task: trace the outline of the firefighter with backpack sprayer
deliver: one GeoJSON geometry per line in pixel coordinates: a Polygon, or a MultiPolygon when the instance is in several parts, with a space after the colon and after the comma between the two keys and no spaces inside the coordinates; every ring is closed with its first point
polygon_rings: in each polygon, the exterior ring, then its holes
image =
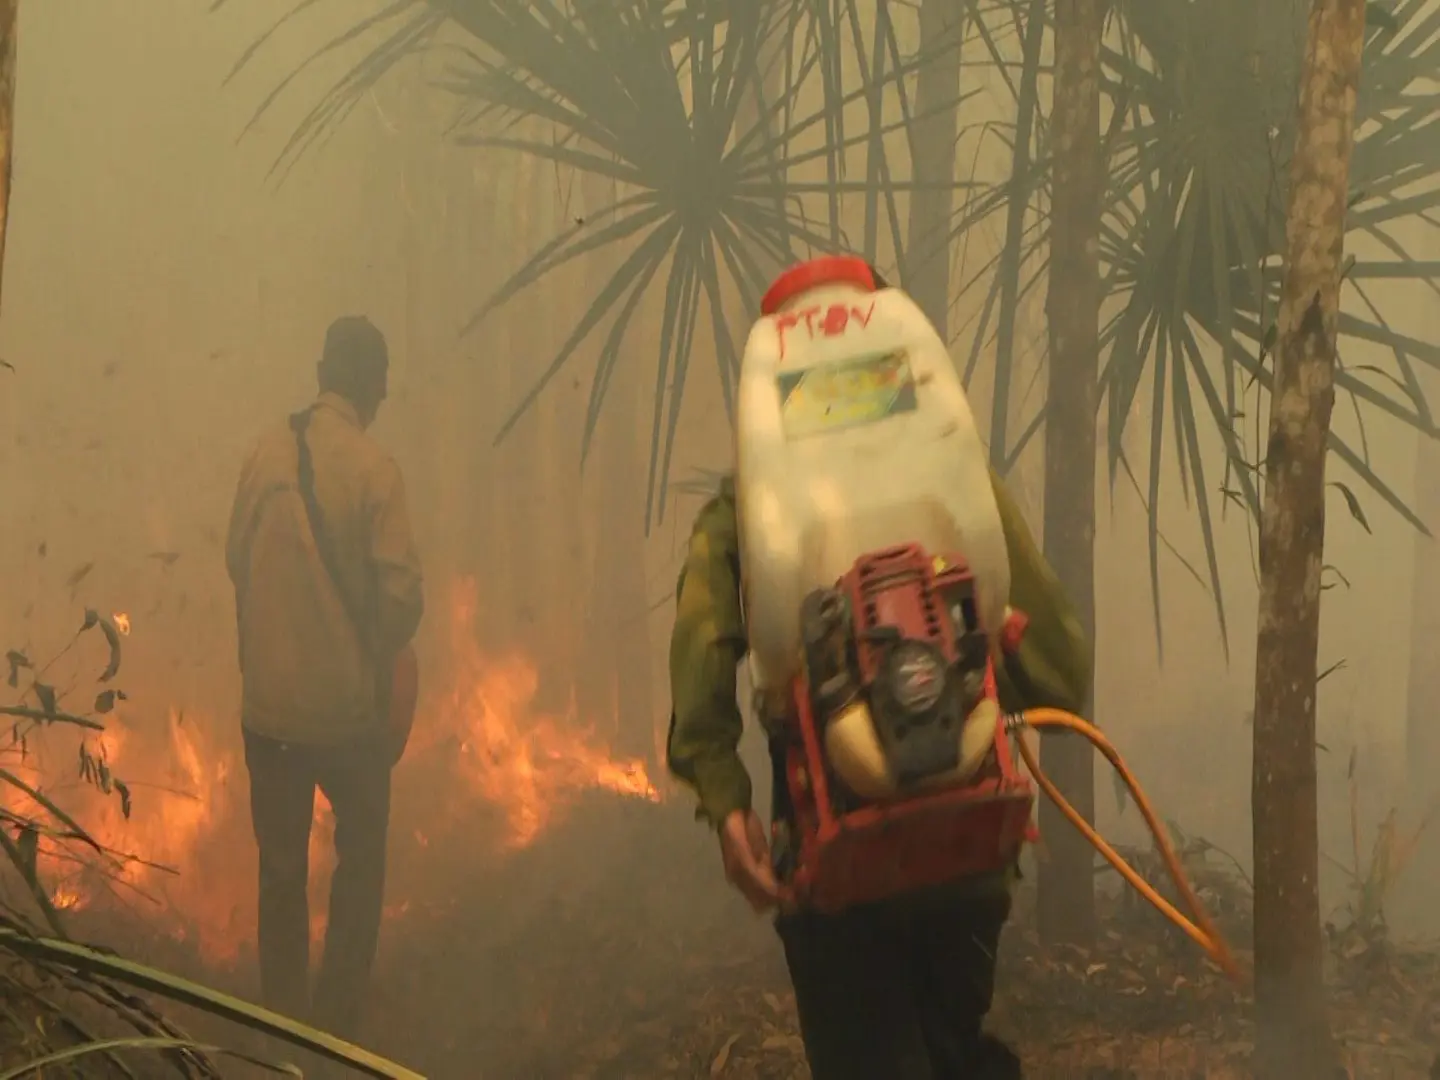
{"type": "Polygon", "coordinates": [[[1039,785],[1129,881],[1233,973],[1233,963],[1171,858],[1169,866],[1200,927],[1165,902],[1082,821],[1038,769],[1021,727],[1064,727],[1091,739],[1120,771],[1152,829],[1156,817],[1112,747],[1078,716],[1089,694],[1093,656],[1071,606],[1001,480],[989,468],[944,345],[913,303],[860,259],[832,257],[794,266],[771,287],[745,353],[737,409],[738,469],[697,515],[679,580],[670,655],[673,710],[667,746],[669,770],[698,796],[698,816],[717,831],[725,875],[757,912],[773,912],[795,993],[801,1032],[814,1080],[1001,1080],[1022,1075],[1017,1054],[983,1029],[995,986],[997,940],[1010,912],[1019,851],[1033,836],[1033,794],[1011,746],[1039,785]],[[743,722],[736,698],[738,664],[747,656],[774,769],[772,820],[768,830],[753,807],[751,780],[737,753],[743,722]]]}

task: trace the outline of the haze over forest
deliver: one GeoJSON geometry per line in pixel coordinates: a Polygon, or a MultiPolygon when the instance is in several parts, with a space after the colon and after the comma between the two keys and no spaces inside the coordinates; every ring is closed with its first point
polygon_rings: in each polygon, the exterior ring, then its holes
{"type": "MultiPolygon", "coordinates": [[[[607,786],[675,818],[674,850],[649,853],[696,866],[690,903],[724,915],[757,948],[768,933],[727,896],[708,841],[656,757],[669,706],[665,661],[675,574],[698,496],[677,488],[648,536],[644,525],[657,316],[641,316],[582,472],[579,449],[596,349],[592,341],[498,447],[495,432],[588,305],[599,269],[579,265],[545,279],[462,336],[459,328],[504,277],[605,192],[557,167],[446,140],[454,102],[433,84],[438,61],[403,61],[325,141],[279,177],[270,168],[304,114],[354,57],[338,57],[303,76],[246,132],[261,100],[356,14],[323,4],[292,22],[227,83],[236,61],[294,0],[245,0],[212,13],[198,0],[45,0],[23,6],[15,168],[0,344],[0,467],[8,523],[0,538],[0,643],[41,659],[65,645],[83,607],[129,615],[119,769],[136,782],[139,828],[166,828],[144,812],[145,786],[202,780],[216,791],[167,859],[208,848],[203,865],[254,859],[242,813],[233,609],[221,547],[241,454],[260,429],[309,400],[324,327],[338,314],[368,314],[391,342],[391,395],[373,431],[403,467],[426,571],[428,609],[420,640],[424,695],[396,845],[406,848],[390,886],[396,904],[425,905],[450,867],[520,848],[588,806],[581,789],[607,786]],[[556,778],[526,787],[509,765],[552,752],[571,755],[556,778]],[[480,813],[495,831],[478,854],[469,832],[444,831],[442,817],[480,813]],[[543,746],[522,734],[535,716],[559,734],[543,746]],[[166,759],[180,744],[203,755],[198,771],[166,759]],[[476,718],[480,697],[513,719],[476,718]]],[[[1247,862],[1256,595],[1253,525],[1233,506],[1218,534],[1229,648],[1218,631],[1213,598],[1181,560],[1203,569],[1203,548],[1172,452],[1164,467],[1163,663],[1153,625],[1143,501],[1123,475],[1112,490],[1102,465],[1097,540],[1097,717],[1166,816],[1247,862]]],[[[1322,852],[1350,861],[1347,761],[1356,752],[1364,834],[1394,805],[1414,814],[1440,789],[1428,768],[1406,768],[1412,663],[1427,671],[1440,637],[1411,637],[1412,618],[1440,605],[1440,551],[1337,467],[1358,500],[1368,531],[1332,488],[1325,557],[1347,580],[1324,596],[1320,697],[1322,852]]],[[[671,483],[729,467],[732,450],[711,343],[700,333],[692,362],[671,483]]],[[[1375,470],[1440,533],[1440,483],[1417,486],[1417,467],[1440,478],[1440,453],[1383,417],[1366,422],[1375,470]]],[[[1440,844],[1433,829],[1390,914],[1402,933],[1435,933],[1440,844]]],[[[1377,283],[1373,289],[1391,323],[1417,337],[1433,334],[1438,300],[1422,283],[1377,283]]],[[[254,916],[214,912],[204,887],[176,883],[173,903],[223,937],[254,916]]],[[[1002,215],[955,249],[955,282],[969,281],[1002,244],[1002,215]]],[[[1039,293],[1022,309],[1019,350],[1031,372],[1041,365],[1046,325],[1039,293]]],[[[1134,809],[1121,812],[1102,772],[1097,799],[1103,829],[1134,843],[1143,835],[1134,809]]],[[[1041,471],[1038,438],[1016,466],[1015,487],[1038,532],[1041,471]]],[[[1009,164],[999,145],[962,146],[959,158],[977,179],[1000,180],[1009,164]]],[[[966,123],[1009,114],[1014,105],[992,77],[963,107],[966,123]]],[[[1405,238],[1414,259],[1440,259],[1440,230],[1420,223],[1405,238]]],[[[985,289],[960,294],[951,330],[974,324],[985,289]]],[[[1344,875],[1327,865],[1321,880],[1327,910],[1345,899],[1344,875]]],[[[1147,394],[1140,394],[1127,439],[1148,437],[1147,394]]],[[[1214,484],[1224,461],[1218,440],[1201,431],[1214,484]]],[[[1346,364],[1384,364],[1386,356],[1347,344],[1346,364]]],[[[1034,379],[1015,412],[1028,420],[1044,395],[1034,379]]],[[[1355,436],[1356,418],[1342,398],[1335,411],[1336,430],[1355,436]]],[[[766,776],[757,735],[746,746],[755,776],[766,776]]],[[[989,406],[984,371],[971,390],[989,406]]],[[[603,877],[603,862],[573,872],[603,877]]]]}

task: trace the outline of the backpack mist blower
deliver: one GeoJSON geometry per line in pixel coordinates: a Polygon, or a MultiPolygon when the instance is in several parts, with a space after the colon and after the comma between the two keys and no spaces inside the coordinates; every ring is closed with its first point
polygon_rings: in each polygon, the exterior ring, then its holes
{"type": "Polygon", "coordinates": [[[736,503],[745,614],[758,713],[770,735],[793,820],[791,882],[800,903],[827,913],[1012,866],[1034,831],[1035,784],[1127,882],[1238,980],[1234,958],[1192,890],[1150,803],[1108,740],[1081,717],[1048,708],[1007,716],[998,702],[996,664],[1022,689],[1026,616],[1009,608],[1011,559],[986,453],[945,343],[907,294],[884,286],[861,259],[832,257],[799,264],[774,282],[747,343],[738,383],[736,503]],[[1151,831],[1188,914],[1175,909],[1084,821],[1044,775],[1025,737],[1026,729],[1069,731],[1089,740],[1118,771],[1151,831]]]}

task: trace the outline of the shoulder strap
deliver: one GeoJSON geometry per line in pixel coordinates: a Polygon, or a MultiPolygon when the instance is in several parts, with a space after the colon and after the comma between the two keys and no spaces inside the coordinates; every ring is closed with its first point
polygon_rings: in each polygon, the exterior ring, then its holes
{"type": "Polygon", "coordinates": [[[371,650],[370,636],[366,631],[367,623],[362,619],[352,598],[344,587],[338,572],[333,546],[315,492],[313,459],[305,436],[314,410],[313,406],[290,416],[290,426],[295,436],[297,448],[297,487],[305,508],[309,527],[321,562],[357,634],[363,649],[371,650]]]}

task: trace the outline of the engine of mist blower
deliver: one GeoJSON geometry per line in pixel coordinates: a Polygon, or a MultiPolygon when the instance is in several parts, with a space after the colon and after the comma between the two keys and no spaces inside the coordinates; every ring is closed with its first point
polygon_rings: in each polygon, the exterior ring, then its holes
{"type": "MultiPolygon", "coordinates": [[[[883,549],[860,558],[833,588],[813,591],[803,602],[801,621],[805,666],[795,683],[787,731],[776,732],[781,767],[797,834],[789,838],[796,896],[807,906],[825,913],[1005,868],[1034,835],[1031,819],[1035,791],[1013,757],[999,706],[987,627],[981,625],[973,577],[963,557],[932,555],[917,545],[883,549]]],[[[1000,636],[1003,650],[1014,652],[1024,628],[1024,616],[1011,612],[1000,636]]]]}

